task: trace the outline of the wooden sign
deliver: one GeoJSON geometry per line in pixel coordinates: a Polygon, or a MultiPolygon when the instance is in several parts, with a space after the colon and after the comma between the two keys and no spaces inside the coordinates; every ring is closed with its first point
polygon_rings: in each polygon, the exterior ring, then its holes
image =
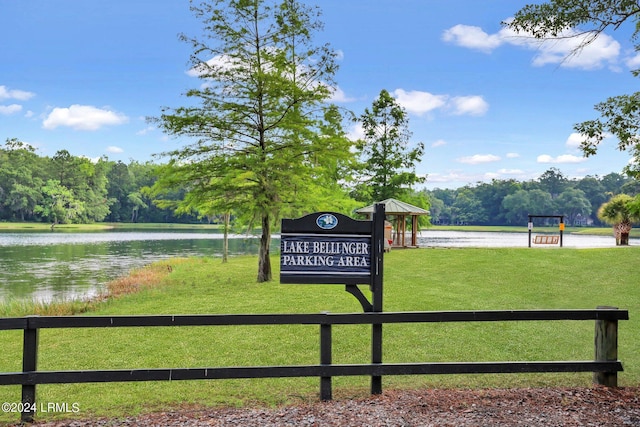
{"type": "Polygon", "coordinates": [[[319,212],[297,219],[282,219],[280,267],[280,283],[355,284],[369,284],[371,279],[372,265],[372,247],[373,221],[359,221],[338,213],[326,212],[319,212]]]}

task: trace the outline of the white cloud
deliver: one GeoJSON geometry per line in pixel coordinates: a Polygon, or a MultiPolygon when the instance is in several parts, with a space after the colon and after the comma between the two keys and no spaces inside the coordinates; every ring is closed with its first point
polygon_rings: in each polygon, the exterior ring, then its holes
{"type": "Polygon", "coordinates": [[[148,126],[143,129],[139,131],[136,132],[136,135],[141,135],[139,136],[145,135],[156,130],[157,129],[153,126],[148,126]]]}
{"type": "Polygon", "coordinates": [[[444,140],[440,139],[432,143],[431,146],[433,148],[439,147],[447,145],[447,142],[444,140]]]}
{"type": "MultiPolygon", "coordinates": [[[[573,29],[568,29],[556,37],[543,40],[534,38],[530,33],[518,33],[506,27],[493,34],[488,34],[479,27],[459,24],[444,31],[441,39],[455,45],[488,53],[505,44],[521,47],[536,52],[533,61],[533,65],[538,66],[553,64],[568,68],[597,69],[609,64],[612,69],[617,70],[616,63],[620,54],[621,45],[607,34],[601,34],[594,40],[578,51],[577,47],[591,35],[582,34],[573,29]]],[[[640,64],[640,58],[635,58],[636,63],[640,64]]]]}
{"type": "Polygon", "coordinates": [[[331,98],[330,96],[329,102],[345,103],[349,102],[353,102],[355,99],[347,96],[345,92],[341,89],[341,88],[337,87],[332,90],[331,98]]]}
{"type": "Polygon", "coordinates": [[[520,156],[520,154],[511,152],[512,153],[507,153],[506,156],[508,158],[519,158],[520,156]]]}
{"type": "Polygon", "coordinates": [[[525,173],[523,170],[519,169],[500,169],[496,172],[501,175],[513,175],[517,176],[522,175],[525,173]]]}
{"type": "Polygon", "coordinates": [[[108,153],[117,154],[123,153],[125,151],[121,148],[116,146],[109,146],[105,149],[108,153]]]}
{"type": "Polygon", "coordinates": [[[442,38],[445,42],[450,42],[456,45],[489,53],[490,52],[505,42],[499,34],[490,35],[483,31],[480,27],[459,24],[444,31],[442,38]]]}
{"type": "Polygon", "coordinates": [[[581,143],[585,138],[583,135],[573,132],[575,133],[571,133],[566,142],[566,146],[570,148],[577,148],[579,147],[581,143]]]}
{"type": "Polygon", "coordinates": [[[427,176],[426,185],[429,187],[436,187],[441,186],[453,188],[457,188],[462,185],[480,182],[488,182],[494,179],[502,179],[506,176],[515,176],[522,178],[526,176],[525,172],[518,170],[507,170],[503,169],[496,172],[469,173],[456,170],[447,171],[446,173],[429,173],[427,176]]]}
{"type": "Polygon", "coordinates": [[[479,164],[495,162],[502,159],[498,156],[490,154],[475,154],[477,155],[463,157],[456,159],[458,162],[468,164],[479,164]]]}
{"type": "Polygon", "coordinates": [[[485,114],[489,107],[488,103],[480,96],[463,96],[451,97],[448,95],[435,95],[429,92],[413,90],[408,92],[400,88],[393,91],[396,101],[410,113],[420,116],[426,113],[439,109],[446,109],[451,111],[455,115],[470,115],[479,116],[485,114]]]}
{"type": "Polygon", "coordinates": [[[625,64],[631,69],[636,69],[640,68],[640,54],[636,54],[635,56],[630,57],[625,60],[625,64]]]}
{"type": "Polygon", "coordinates": [[[232,68],[233,64],[231,58],[227,56],[218,55],[203,63],[199,64],[192,68],[186,71],[186,74],[191,77],[201,77],[207,74],[208,70],[212,68],[217,69],[232,68]]]}
{"type": "Polygon", "coordinates": [[[464,115],[466,114],[474,116],[479,116],[484,115],[487,111],[489,107],[488,103],[480,96],[462,96],[460,97],[455,97],[452,99],[450,104],[453,108],[455,115],[464,115]]]}
{"type": "Polygon", "coordinates": [[[363,139],[365,135],[362,124],[361,122],[357,122],[348,132],[346,136],[349,140],[353,141],[357,141],[363,139]]]}
{"type": "Polygon", "coordinates": [[[447,95],[434,95],[428,92],[416,91],[412,91],[408,92],[402,89],[396,89],[393,93],[398,103],[409,112],[420,115],[442,107],[446,104],[448,97],[447,95]]]}
{"type": "Polygon", "coordinates": [[[54,108],[43,122],[44,129],[54,129],[61,126],[65,126],[77,130],[83,130],[92,131],[97,130],[104,126],[116,125],[120,125],[129,121],[126,115],[107,109],[102,109],[91,106],[81,105],[74,104],[67,108],[54,108]]]}
{"type": "Polygon", "coordinates": [[[16,113],[22,110],[22,106],[17,104],[13,104],[9,105],[0,105],[0,115],[8,115],[16,113]]]}
{"type": "Polygon", "coordinates": [[[34,93],[20,90],[14,90],[16,89],[10,90],[5,85],[0,85],[0,100],[7,99],[14,99],[22,101],[26,101],[36,95],[34,93]]]}
{"type": "Polygon", "coordinates": [[[584,41],[587,35],[580,35],[574,30],[568,30],[557,39],[546,41],[539,46],[538,54],[533,58],[533,64],[537,66],[542,66],[548,64],[556,64],[566,68],[597,69],[602,68],[606,63],[615,64],[620,54],[620,44],[611,37],[605,34],[601,34],[592,42],[579,51],[576,51],[577,46],[584,41]]]}
{"type": "Polygon", "coordinates": [[[583,162],[587,160],[586,158],[567,154],[556,157],[555,158],[549,155],[544,154],[537,157],[537,162],[540,163],[563,164],[569,163],[570,164],[575,163],[579,163],[583,162]]]}

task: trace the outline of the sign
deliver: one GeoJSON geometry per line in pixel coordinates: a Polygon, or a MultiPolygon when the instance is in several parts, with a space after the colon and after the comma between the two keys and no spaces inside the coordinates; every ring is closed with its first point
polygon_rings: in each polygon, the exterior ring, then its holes
{"type": "Polygon", "coordinates": [[[281,232],[280,279],[281,283],[355,284],[369,284],[371,280],[373,221],[358,221],[341,214],[321,212],[308,215],[298,219],[283,219],[281,232]]]}

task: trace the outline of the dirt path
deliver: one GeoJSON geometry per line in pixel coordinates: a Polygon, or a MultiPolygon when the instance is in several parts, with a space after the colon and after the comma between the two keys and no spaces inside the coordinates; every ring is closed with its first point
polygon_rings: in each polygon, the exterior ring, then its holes
{"type": "Polygon", "coordinates": [[[33,424],[39,427],[134,426],[146,427],[151,426],[175,427],[198,426],[294,426],[298,427],[311,426],[328,427],[395,426],[546,426],[640,426],[640,387],[611,389],[602,387],[565,389],[561,388],[522,389],[440,390],[390,391],[372,398],[357,400],[340,400],[270,409],[259,408],[231,409],[216,409],[208,408],[186,409],[115,419],[70,420],[33,424]]]}

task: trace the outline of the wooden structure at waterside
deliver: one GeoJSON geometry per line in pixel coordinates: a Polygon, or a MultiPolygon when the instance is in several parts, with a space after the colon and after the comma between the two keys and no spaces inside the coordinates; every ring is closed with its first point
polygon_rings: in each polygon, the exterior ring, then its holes
{"type": "MultiPolygon", "coordinates": [[[[417,238],[419,230],[418,217],[421,216],[430,215],[429,211],[424,209],[396,199],[391,198],[377,203],[384,204],[386,217],[391,221],[393,226],[392,241],[392,247],[403,248],[414,248],[418,247],[417,238]],[[410,220],[411,236],[409,243],[406,241],[408,219],[410,220]]],[[[364,215],[370,220],[375,204],[372,205],[357,209],[356,213],[364,215]]]]}

